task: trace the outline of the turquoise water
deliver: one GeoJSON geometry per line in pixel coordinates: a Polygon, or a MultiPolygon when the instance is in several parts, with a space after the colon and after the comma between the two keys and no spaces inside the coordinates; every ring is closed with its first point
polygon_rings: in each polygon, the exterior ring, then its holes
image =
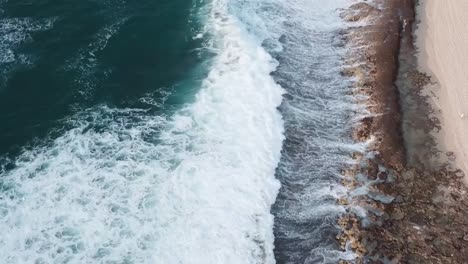
{"type": "Polygon", "coordinates": [[[340,21],[338,10],[350,4],[351,0],[291,0],[208,0],[204,1],[48,0],[26,1],[0,0],[0,234],[0,263],[233,263],[335,263],[340,259],[353,259],[353,254],[339,250],[334,238],[338,231],[336,220],[346,209],[336,204],[336,198],[348,195],[339,183],[341,167],[351,162],[350,153],[363,150],[363,146],[354,144],[349,135],[353,117],[350,113],[357,111],[349,95],[351,84],[340,73],[345,52],[339,32],[347,26],[340,21]]]}
{"type": "Polygon", "coordinates": [[[148,108],[139,99],[149,94],[157,101],[168,93],[177,92],[164,107],[155,108],[160,111],[168,107],[177,107],[197,89],[197,81],[202,78],[202,74],[191,76],[191,71],[201,60],[200,48],[202,39],[194,40],[192,31],[197,29],[197,21],[195,15],[190,13],[197,9],[190,1],[137,1],[7,1],[1,4],[0,49],[3,58],[0,62],[0,122],[5,125],[0,126],[0,153],[16,153],[37,138],[42,139],[54,129],[63,126],[61,120],[81,109],[101,104],[123,107],[148,108]]]}

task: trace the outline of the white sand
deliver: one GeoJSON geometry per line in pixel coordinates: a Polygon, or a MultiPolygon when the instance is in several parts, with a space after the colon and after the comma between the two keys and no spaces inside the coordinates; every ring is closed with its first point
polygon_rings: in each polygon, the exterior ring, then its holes
{"type": "Polygon", "coordinates": [[[438,134],[439,145],[442,151],[453,151],[456,156],[455,165],[465,172],[465,179],[468,184],[468,0],[421,0],[421,5],[418,10],[418,17],[421,21],[417,31],[417,45],[420,51],[419,58],[420,69],[431,75],[438,84],[428,89],[434,90],[433,101],[435,109],[440,111],[440,117],[442,124],[442,132],[438,134]]]}

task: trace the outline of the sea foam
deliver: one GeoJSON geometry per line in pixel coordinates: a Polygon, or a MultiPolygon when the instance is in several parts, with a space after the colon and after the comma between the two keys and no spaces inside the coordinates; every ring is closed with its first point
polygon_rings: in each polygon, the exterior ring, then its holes
{"type": "MultiPolygon", "coordinates": [[[[10,76],[11,71],[15,70],[15,67],[22,66],[27,66],[31,65],[34,58],[32,58],[27,54],[23,54],[17,51],[20,46],[31,41],[33,33],[49,30],[53,27],[56,18],[44,19],[18,18],[0,18],[0,89],[10,76]]],[[[0,6],[2,3],[0,0],[0,6]]]]}
{"type": "Polygon", "coordinates": [[[283,122],[277,107],[281,104],[283,90],[271,78],[270,74],[277,64],[261,46],[262,39],[251,34],[240,20],[232,13],[228,2],[220,0],[210,3],[206,27],[210,30],[216,55],[211,64],[211,69],[193,103],[185,106],[170,117],[154,116],[145,110],[112,108],[105,106],[97,106],[83,111],[71,117],[68,123],[74,126],[47,146],[25,151],[17,158],[15,168],[0,175],[0,263],[173,263],[274,263],[273,248],[273,216],[269,213],[280,185],[274,176],[275,169],[279,161],[283,137],[283,122]]]}

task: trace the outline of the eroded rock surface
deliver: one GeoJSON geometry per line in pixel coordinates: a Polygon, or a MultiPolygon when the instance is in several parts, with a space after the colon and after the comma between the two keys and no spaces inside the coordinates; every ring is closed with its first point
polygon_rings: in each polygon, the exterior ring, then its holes
{"type": "MultiPolygon", "coordinates": [[[[343,184],[350,189],[350,197],[341,199],[339,203],[348,206],[350,212],[338,221],[343,231],[337,238],[342,247],[350,246],[359,256],[355,263],[465,263],[468,258],[468,196],[466,187],[462,182],[463,174],[450,164],[436,164],[432,162],[439,154],[430,134],[441,127],[421,92],[427,84],[432,83],[431,77],[416,70],[413,31],[415,0],[378,0],[358,3],[343,11],[342,18],[352,26],[344,35],[351,51],[346,60],[348,65],[342,75],[355,78],[354,92],[357,103],[365,104],[368,114],[362,118],[352,134],[357,142],[369,142],[367,153],[354,153],[352,157],[357,163],[343,170],[343,184]],[[414,130],[419,132],[422,138],[417,145],[410,136],[414,130]],[[362,217],[359,210],[365,210],[366,216],[362,217]],[[365,20],[365,25],[356,22],[365,20]]],[[[456,157],[451,153],[446,153],[448,160],[453,161],[456,157]]]]}

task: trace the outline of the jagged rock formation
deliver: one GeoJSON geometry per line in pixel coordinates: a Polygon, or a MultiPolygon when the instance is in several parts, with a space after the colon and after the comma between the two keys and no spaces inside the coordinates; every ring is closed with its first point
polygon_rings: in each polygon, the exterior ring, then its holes
{"type": "MultiPolygon", "coordinates": [[[[352,155],[357,164],[345,169],[343,184],[349,187],[351,197],[337,201],[349,207],[349,213],[338,222],[344,231],[337,238],[343,248],[348,244],[359,256],[355,263],[464,263],[468,257],[468,201],[467,190],[461,181],[463,174],[448,163],[434,164],[438,154],[430,133],[441,127],[421,92],[425,85],[432,82],[431,77],[416,70],[413,38],[414,8],[416,3],[412,0],[377,0],[372,2],[362,2],[353,5],[342,13],[342,18],[352,24],[357,23],[344,34],[351,51],[346,61],[349,66],[343,71],[343,75],[355,78],[354,92],[358,102],[367,105],[368,114],[362,118],[353,135],[357,142],[369,142],[367,153],[356,153],[352,155]],[[424,144],[412,143],[409,135],[416,130],[421,131],[424,144]],[[365,217],[360,216],[357,209],[363,209],[366,213],[365,217]]],[[[455,159],[453,153],[446,153],[449,160],[455,159]]]]}

